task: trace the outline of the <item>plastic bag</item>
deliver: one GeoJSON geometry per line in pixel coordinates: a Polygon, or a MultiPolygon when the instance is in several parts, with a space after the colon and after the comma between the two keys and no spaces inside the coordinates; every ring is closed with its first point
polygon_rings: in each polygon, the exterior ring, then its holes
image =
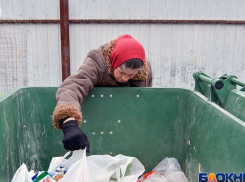
{"type": "Polygon", "coordinates": [[[17,170],[12,180],[12,182],[32,182],[32,180],[30,176],[28,175],[28,171],[26,165],[24,164],[22,164],[17,170]]]}
{"type": "Polygon", "coordinates": [[[120,154],[114,157],[113,157],[109,155],[94,155],[87,157],[88,163],[90,170],[93,175],[94,179],[98,182],[120,181],[121,182],[136,182],[138,178],[145,170],[144,166],[142,164],[137,158],[133,157],[124,156],[120,154]]]}
{"type": "MultiPolygon", "coordinates": [[[[114,181],[121,182],[136,182],[138,178],[145,170],[145,169],[141,162],[136,158],[132,157],[124,156],[120,154],[114,157],[107,155],[93,155],[86,158],[86,149],[84,150],[78,150],[73,152],[71,157],[68,159],[65,158],[72,152],[67,152],[64,156],[60,157],[53,157],[49,166],[48,172],[51,174],[55,172],[57,168],[61,166],[68,169],[64,176],[58,182],[107,182],[111,181],[116,182],[114,181]]],[[[32,182],[30,181],[11,181],[14,182],[32,182]]],[[[25,164],[25,172],[28,173],[25,164]]]]}
{"type": "Polygon", "coordinates": [[[166,158],[162,161],[152,170],[155,172],[149,175],[145,175],[147,176],[146,178],[142,177],[137,181],[140,182],[188,182],[188,180],[185,175],[182,171],[177,159],[173,158],[166,158]]]}
{"type": "Polygon", "coordinates": [[[62,166],[68,168],[68,170],[64,177],[59,180],[59,182],[75,182],[73,181],[80,182],[95,182],[95,181],[92,175],[88,166],[86,155],[86,149],[84,150],[80,150],[74,151],[72,155],[69,159],[65,159],[70,153],[71,152],[66,153],[63,157],[57,157],[53,158],[50,164],[48,172],[54,172],[55,170],[58,166],[62,166]]]}

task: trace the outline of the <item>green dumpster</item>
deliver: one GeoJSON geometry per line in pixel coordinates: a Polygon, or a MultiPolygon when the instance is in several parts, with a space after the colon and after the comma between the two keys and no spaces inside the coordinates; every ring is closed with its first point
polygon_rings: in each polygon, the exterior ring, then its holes
{"type": "MultiPolygon", "coordinates": [[[[234,172],[238,173],[245,172],[245,123],[219,106],[212,102],[198,92],[180,88],[95,88],[87,97],[82,105],[83,121],[82,127],[84,131],[88,136],[91,147],[91,151],[89,155],[98,154],[105,154],[114,155],[121,154],[138,158],[146,168],[146,172],[151,170],[162,160],[166,157],[176,157],[181,166],[183,171],[191,182],[198,182],[198,176],[200,172],[215,173],[221,172],[226,173],[234,172]]],[[[62,156],[67,152],[63,149],[62,142],[62,132],[55,129],[52,124],[52,113],[56,104],[55,95],[57,88],[33,88],[29,87],[16,89],[0,97],[0,145],[1,143],[0,154],[1,167],[0,174],[0,181],[10,181],[18,167],[23,163],[27,165],[29,169],[38,170],[47,170],[52,157],[57,156],[62,156]]]]}

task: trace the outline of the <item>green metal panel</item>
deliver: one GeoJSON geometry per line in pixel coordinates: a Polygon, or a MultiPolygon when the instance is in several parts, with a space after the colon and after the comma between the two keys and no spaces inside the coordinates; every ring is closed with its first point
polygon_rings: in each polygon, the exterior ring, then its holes
{"type": "Polygon", "coordinates": [[[116,155],[120,153],[124,155],[135,156],[142,162],[148,171],[153,169],[164,157],[169,156],[169,157],[174,156],[182,163],[185,161],[185,152],[183,147],[186,123],[184,121],[188,112],[184,106],[187,96],[189,91],[178,89],[164,89],[164,95],[163,93],[163,89],[145,88],[117,88],[115,89],[101,88],[95,90],[89,94],[82,106],[83,115],[86,122],[82,127],[87,134],[92,146],[91,151],[92,154],[109,154],[116,155]],[[92,135],[94,131],[96,135],[92,135]]]}
{"type": "Polygon", "coordinates": [[[188,103],[189,105],[189,122],[187,126],[186,133],[188,135],[189,141],[188,150],[186,154],[187,158],[185,165],[186,167],[185,174],[190,177],[191,181],[197,181],[199,168],[201,172],[215,173],[220,172],[234,172],[238,173],[241,172],[245,173],[245,155],[244,151],[245,147],[244,145],[245,139],[245,126],[244,122],[235,117],[226,111],[215,104],[216,103],[209,102],[199,99],[197,95],[192,95],[188,103]]]}
{"type": "Polygon", "coordinates": [[[24,88],[22,89],[18,89],[7,95],[2,96],[0,99],[0,143],[2,147],[0,149],[0,158],[1,164],[0,177],[0,181],[6,182],[7,181],[11,181],[13,175],[16,170],[22,163],[26,163],[29,169],[47,169],[51,158],[55,156],[64,154],[65,152],[61,144],[62,137],[62,133],[54,129],[51,122],[52,111],[55,106],[55,96],[54,94],[58,88],[24,88]]]}
{"type": "Polygon", "coordinates": [[[237,90],[232,90],[230,93],[225,106],[224,109],[228,111],[230,113],[242,120],[245,121],[245,92],[237,90]]]}
{"type": "MultiPolygon", "coordinates": [[[[245,134],[244,123],[221,108],[213,103],[208,101],[205,97],[186,89],[176,88],[95,88],[87,97],[82,105],[83,119],[85,121],[81,127],[88,136],[91,146],[91,150],[90,154],[105,154],[116,155],[120,153],[124,155],[135,156],[141,161],[148,171],[152,170],[160,161],[166,157],[175,157],[181,165],[183,170],[192,182],[197,182],[200,163],[202,172],[245,172],[245,157],[244,150],[245,134]]],[[[55,93],[58,88],[20,88],[0,98],[0,145],[1,143],[0,154],[1,167],[0,174],[0,181],[10,181],[15,171],[23,162],[26,163],[29,169],[40,170],[48,169],[49,162],[53,156],[59,156],[64,155],[65,151],[61,143],[62,137],[62,132],[53,128],[51,116],[56,103],[55,98],[55,93]]]]}

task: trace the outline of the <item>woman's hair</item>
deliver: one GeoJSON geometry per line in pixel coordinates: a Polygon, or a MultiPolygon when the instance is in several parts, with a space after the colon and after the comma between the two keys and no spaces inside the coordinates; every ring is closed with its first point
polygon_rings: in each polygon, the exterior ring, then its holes
{"type": "Polygon", "coordinates": [[[121,70],[122,69],[123,70],[127,68],[134,69],[136,69],[141,70],[143,66],[143,61],[141,59],[135,58],[131,58],[133,59],[130,59],[126,61],[119,66],[121,70]]]}

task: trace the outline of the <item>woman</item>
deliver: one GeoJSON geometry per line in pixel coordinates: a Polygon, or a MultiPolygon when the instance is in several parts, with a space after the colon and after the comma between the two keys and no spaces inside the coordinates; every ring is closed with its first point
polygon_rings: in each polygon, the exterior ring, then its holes
{"type": "Polygon", "coordinates": [[[152,72],[150,64],[146,59],[144,49],[142,45],[130,35],[124,34],[107,44],[100,46],[97,50],[93,50],[89,52],[82,66],[79,68],[78,73],[67,78],[60,86],[56,94],[57,105],[55,108],[53,115],[53,125],[58,129],[63,129],[64,137],[62,141],[65,149],[73,151],[74,150],[82,149],[86,148],[89,153],[89,142],[87,137],[79,127],[82,121],[82,115],[80,109],[80,107],[87,95],[95,86],[130,87],[152,87],[152,72]]]}

